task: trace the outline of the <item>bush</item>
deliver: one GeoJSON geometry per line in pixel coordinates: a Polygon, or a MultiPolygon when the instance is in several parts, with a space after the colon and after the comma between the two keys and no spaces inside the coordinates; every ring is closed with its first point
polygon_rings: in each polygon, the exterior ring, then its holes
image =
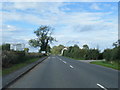
{"type": "Polygon", "coordinates": [[[2,67],[8,67],[12,64],[17,62],[18,58],[18,55],[15,54],[15,52],[9,51],[3,51],[2,54],[2,67]]]}
{"type": "MultiPolygon", "coordinates": [[[[117,54],[117,58],[119,61],[120,63],[120,54],[119,56],[120,52],[120,45],[118,48],[117,54]]],[[[120,40],[119,41],[120,43],[120,40]]]]}
{"type": "Polygon", "coordinates": [[[14,63],[16,63],[23,62],[25,59],[25,52],[23,51],[14,51],[15,53],[18,57],[18,58],[17,62],[14,63]]]}
{"type": "Polygon", "coordinates": [[[7,68],[14,64],[17,64],[25,61],[30,59],[31,58],[40,57],[45,56],[45,54],[37,53],[26,53],[26,55],[24,51],[6,51],[4,50],[1,55],[2,57],[2,66],[3,68],[7,68]]]}
{"type": "Polygon", "coordinates": [[[103,57],[107,60],[105,61],[120,61],[120,54],[119,56],[120,52],[120,46],[118,47],[116,47],[112,49],[105,49],[103,53],[103,57]]]}
{"type": "Polygon", "coordinates": [[[41,53],[27,53],[26,56],[31,58],[38,57],[42,57],[44,55],[41,53]]]}
{"type": "Polygon", "coordinates": [[[105,49],[103,53],[104,60],[105,59],[107,60],[105,61],[110,61],[112,56],[111,57],[112,53],[112,50],[110,49],[105,49]]]}
{"type": "Polygon", "coordinates": [[[1,49],[2,47],[2,50],[10,51],[10,44],[4,44],[0,46],[1,49]]]}
{"type": "Polygon", "coordinates": [[[90,49],[88,50],[87,51],[85,60],[86,59],[90,59],[97,60],[100,54],[99,50],[97,49],[90,49]]]}
{"type": "Polygon", "coordinates": [[[65,56],[77,59],[84,59],[88,60],[91,59],[96,59],[96,61],[99,57],[100,53],[98,49],[89,49],[88,45],[84,45],[84,48],[82,49],[80,49],[78,45],[73,45],[75,46],[71,46],[67,49],[69,50],[64,51],[63,56],[65,56]]]}
{"type": "Polygon", "coordinates": [[[103,59],[103,53],[99,53],[98,59],[100,60],[103,59]]]}

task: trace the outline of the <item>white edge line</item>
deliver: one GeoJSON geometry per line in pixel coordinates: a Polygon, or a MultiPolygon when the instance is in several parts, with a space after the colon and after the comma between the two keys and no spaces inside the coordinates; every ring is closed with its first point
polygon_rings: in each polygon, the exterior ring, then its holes
{"type": "Polygon", "coordinates": [[[108,90],[106,88],[101,85],[97,83],[97,85],[101,88],[105,90],[108,90]]]}
{"type": "Polygon", "coordinates": [[[71,68],[75,68],[71,65],[70,66],[71,68]]]}

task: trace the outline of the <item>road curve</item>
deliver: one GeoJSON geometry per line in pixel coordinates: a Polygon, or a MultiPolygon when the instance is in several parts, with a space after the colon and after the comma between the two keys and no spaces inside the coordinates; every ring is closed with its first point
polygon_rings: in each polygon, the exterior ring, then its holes
{"type": "Polygon", "coordinates": [[[86,63],[71,59],[61,56],[51,56],[49,57],[25,75],[19,79],[7,88],[98,88],[101,86],[105,87],[106,88],[118,88],[118,71],[104,67],[87,63],[86,63]]]}

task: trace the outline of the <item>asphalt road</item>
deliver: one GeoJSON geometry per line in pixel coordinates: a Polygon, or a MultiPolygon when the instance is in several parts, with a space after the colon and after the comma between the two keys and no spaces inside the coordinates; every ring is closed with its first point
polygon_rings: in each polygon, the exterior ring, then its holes
{"type": "Polygon", "coordinates": [[[108,68],[107,68],[100,66],[87,63],[82,62],[75,60],[70,59],[65,57],[59,56],[51,56],[49,57],[25,75],[12,84],[9,88],[98,88],[104,86],[102,87],[109,88],[118,88],[118,71],[108,68]]]}

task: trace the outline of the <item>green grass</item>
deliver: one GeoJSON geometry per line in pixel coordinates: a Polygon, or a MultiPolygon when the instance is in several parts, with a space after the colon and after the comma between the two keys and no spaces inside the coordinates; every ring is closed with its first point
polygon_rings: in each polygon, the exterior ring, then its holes
{"type": "Polygon", "coordinates": [[[41,58],[31,58],[33,59],[29,59],[24,62],[18,64],[14,64],[14,65],[8,68],[2,70],[2,75],[6,75],[11,73],[23,67],[27,66],[27,65],[36,61],[40,59],[41,58]]]}
{"type": "Polygon", "coordinates": [[[94,61],[89,63],[94,64],[95,64],[107,67],[112,68],[118,70],[120,70],[120,66],[117,62],[109,63],[111,62],[101,61],[94,61]]]}

